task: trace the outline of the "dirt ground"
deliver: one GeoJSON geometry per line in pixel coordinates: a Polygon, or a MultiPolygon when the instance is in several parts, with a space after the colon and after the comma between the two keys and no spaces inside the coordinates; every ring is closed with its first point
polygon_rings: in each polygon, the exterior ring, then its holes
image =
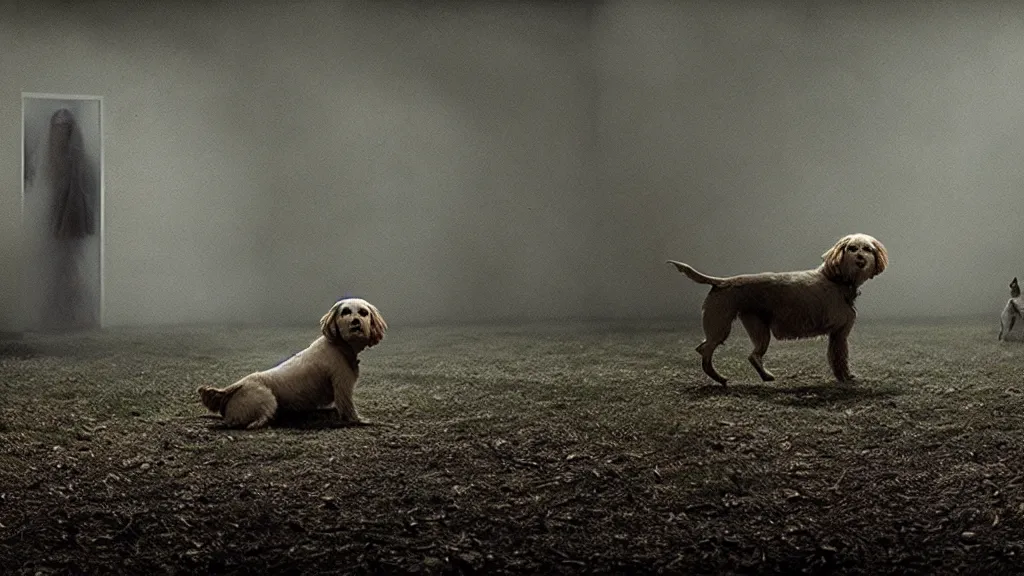
{"type": "Polygon", "coordinates": [[[739,329],[718,356],[719,369],[733,380],[727,390],[711,384],[698,367],[698,329],[691,319],[653,323],[565,323],[524,326],[393,327],[384,343],[363,353],[356,403],[365,417],[388,426],[344,428],[326,414],[257,432],[215,431],[193,392],[200,383],[224,384],[284,359],[317,336],[316,328],[189,327],[118,329],[68,336],[31,335],[0,341],[0,572],[13,574],[472,573],[876,574],[1019,573],[1024,562],[1024,341],[996,342],[997,321],[989,318],[923,323],[861,322],[852,334],[852,363],[860,383],[837,386],[828,375],[824,340],[773,343],[765,362],[780,380],[762,384],[746,361],[749,344],[739,329]]]}

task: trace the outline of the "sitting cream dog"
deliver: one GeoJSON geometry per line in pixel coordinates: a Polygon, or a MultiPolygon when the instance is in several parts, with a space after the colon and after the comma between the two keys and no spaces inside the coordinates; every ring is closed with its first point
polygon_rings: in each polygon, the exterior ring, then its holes
{"type": "Polygon", "coordinates": [[[339,301],[320,320],[322,335],[306,348],[282,363],[268,370],[252,373],[222,390],[204,386],[197,389],[202,402],[210,411],[222,414],[224,427],[254,429],[265,426],[281,412],[293,413],[305,412],[328,406],[333,402],[342,421],[351,424],[366,424],[360,418],[353,403],[353,392],[358,376],[358,353],[377,344],[384,338],[387,325],[377,309],[365,300],[353,298],[339,301]]]}

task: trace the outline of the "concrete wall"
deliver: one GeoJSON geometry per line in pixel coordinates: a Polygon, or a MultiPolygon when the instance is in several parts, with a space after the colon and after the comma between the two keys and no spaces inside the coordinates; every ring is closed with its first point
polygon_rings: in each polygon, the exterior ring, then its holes
{"type": "Polygon", "coordinates": [[[3,2],[0,100],[0,189],[3,278],[0,319],[10,325],[18,307],[15,279],[19,262],[20,95],[22,91],[103,95],[106,121],[106,299],[108,324],[211,321],[305,321],[320,314],[338,295],[364,295],[406,321],[511,316],[538,305],[535,294],[543,294],[543,309],[575,311],[588,286],[581,274],[560,275],[579,266],[589,225],[585,213],[594,200],[585,151],[593,138],[586,6],[481,4],[457,8],[396,3],[284,2],[95,2],[87,3],[3,2]]]}
{"type": "Polygon", "coordinates": [[[216,321],[307,322],[345,293],[374,300],[396,322],[695,314],[704,293],[664,264],[666,258],[683,259],[713,274],[812,267],[831,242],[853,230],[875,234],[891,249],[892,269],[865,288],[860,309],[865,316],[999,312],[1010,276],[1022,274],[1017,212],[1023,178],[1023,10],[1010,3],[804,3],[729,2],[479,3],[443,4],[344,2],[0,2],[0,328],[17,325],[20,240],[20,96],[23,91],[103,95],[105,104],[107,324],[216,321]]]}
{"type": "Polygon", "coordinates": [[[922,316],[988,313],[995,319],[1009,295],[1008,283],[1014,275],[1024,276],[1019,210],[1024,186],[1024,7],[1007,2],[623,2],[606,3],[594,21],[601,100],[598,108],[601,176],[610,208],[599,228],[615,231],[617,241],[608,256],[620,273],[601,278],[602,299],[612,304],[627,294],[641,294],[653,312],[698,308],[704,294],[663,270],[664,256],[684,260],[711,274],[812,268],[832,241],[849,232],[876,235],[891,251],[891,270],[865,286],[859,304],[861,315],[922,316]]]}

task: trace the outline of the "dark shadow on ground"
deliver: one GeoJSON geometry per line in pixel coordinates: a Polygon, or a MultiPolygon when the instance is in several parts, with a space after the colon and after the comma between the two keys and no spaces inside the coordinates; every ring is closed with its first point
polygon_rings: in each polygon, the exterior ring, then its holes
{"type": "MultiPolygon", "coordinates": [[[[269,428],[280,429],[305,430],[323,430],[343,428],[354,428],[364,426],[364,424],[355,424],[341,421],[334,409],[325,409],[306,413],[291,413],[278,416],[269,424],[269,428]]],[[[209,414],[197,417],[210,421],[208,429],[218,431],[239,430],[224,426],[220,415],[209,414]]]]}
{"type": "Polygon", "coordinates": [[[762,383],[738,383],[726,386],[714,385],[707,385],[685,388],[681,393],[689,399],[696,401],[719,396],[731,396],[752,398],[779,405],[812,408],[827,406],[845,406],[899,396],[903,392],[896,387],[889,385],[848,384],[826,383],[818,385],[793,385],[762,383]]]}
{"type": "Polygon", "coordinates": [[[341,420],[336,410],[332,408],[324,408],[307,412],[291,412],[279,413],[271,423],[269,427],[281,429],[310,430],[320,430],[344,428],[357,428],[367,426],[381,426],[374,422],[363,423],[354,423],[341,420]]]}
{"type": "Polygon", "coordinates": [[[38,331],[23,333],[6,332],[0,334],[0,358],[36,358],[40,357],[89,359],[114,357],[119,355],[176,357],[202,360],[213,359],[229,355],[232,349],[225,343],[232,338],[233,332],[245,334],[239,329],[224,328],[210,329],[179,327],[171,327],[160,330],[135,327],[111,329],[81,329],[58,331],[38,331]]]}
{"type": "Polygon", "coordinates": [[[44,354],[42,347],[19,340],[0,339],[0,358],[32,358],[44,354]]]}

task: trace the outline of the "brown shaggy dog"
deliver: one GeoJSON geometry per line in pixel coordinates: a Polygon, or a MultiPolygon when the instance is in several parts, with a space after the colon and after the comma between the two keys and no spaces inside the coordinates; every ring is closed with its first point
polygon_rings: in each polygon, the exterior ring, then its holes
{"type": "Polygon", "coordinates": [[[853,234],[844,237],[822,256],[824,263],[816,269],[794,272],[749,274],[722,278],[708,276],[681,262],[668,261],[692,280],[712,287],[703,304],[702,321],[705,339],[696,349],[702,357],[702,368],[707,375],[723,385],[728,381],[715,370],[712,360],[714,350],[728,338],[734,320],[738,315],[754,346],[748,359],[764,382],[774,380],[774,375],[763,367],[762,360],[773,334],[778,339],[793,339],[829,335],[828,358],[833,374],[839,382],[847,382],[854,378],[848,367],[848,338],[856,317],[854,305],[860,285],[884,271],[888,264],[888,255],[884,246],[873,237],[863,234],[853,234]]]}
{"type": "Polygon", "coordinates": [[[339,301],[322,317],[320,323],[322,335],[306,348],[282,363],[268,370],[252,373],[222,390],[204,386],[197,389],[202,402],[210,411],[222,414],[224,427],[253,429],[265,426],[281,412],[295,413],[311,411],[334,404],[341,421],[352,424],[366,424],[360,418],[353,403],[353,390],[358,377],[358,353],[379,343],[384,337],[387,325],[377,309],[365,300],[353,298],[339,301]]]}

